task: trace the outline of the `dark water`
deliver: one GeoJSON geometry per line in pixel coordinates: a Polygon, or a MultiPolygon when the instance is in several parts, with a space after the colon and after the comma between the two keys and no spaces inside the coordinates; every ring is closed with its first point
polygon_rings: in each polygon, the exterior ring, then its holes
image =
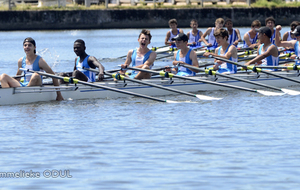
{"type": "MultiPolygon", "coordinates": [[[[0,107],[0,134],[1,172],[12,172],[23,177],[0,178],[0,189],[219,189],[299,189],[300,162],[299,143],[299,124],[298,114],[300,101],[299,96],[280,96],[268,97],[253,93],[237,91],[216,91],[203,94],[224,98],[220,101],[202,101],[186,96],[170,96],[162,98],[174,100],[192,102],[175,104],[159,103],[138,98],[100,99],[40,103],[0,107]]],[[[73,42],[79,37],[86,41],[88,53],[99,58],[107,69],[116,68],[123,61],[106,59],[125,55],[129,49],[136,48],[139,30],[84,30],[73,31],[1,32],[2,46],[0,71],[12,75],[16,73],[17,59],[24,55],[21,43],[25,37],[31,36],[37,40],[37,49],[55,71],[71,71],[73,66],[75,55],[72,50],[73,42]]],[[[155,29],[153,33],[152,46],[161,46],[167,29],[155,29]]],[[[156,66],[163,66],[172,62],[157,62],[156,66]]],[[[240,33],[244,33],[248,29],[242,28],[240,33]]],[[[298,86],[289,89],[300,90],[298,86]]]]}

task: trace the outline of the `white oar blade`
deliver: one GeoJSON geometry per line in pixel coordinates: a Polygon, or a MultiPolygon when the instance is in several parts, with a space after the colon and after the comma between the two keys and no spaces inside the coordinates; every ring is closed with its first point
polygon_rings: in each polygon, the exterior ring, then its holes
{"type": "Polygon", "coordinates": [[[282,91],[290,95],[300,95],[300,91],[298,91],[287,89],[281,89],[282,91]]]}
{"type": "Polygon", "coordinates": [[[166,100],[167,103],[178,103],[180,102],[170,100],[166,100]]]}
{"type": "Polygon", "coordinates": [[[203,95],[197,95],[195,96],[201,100],[220,100],[223,98],[217,98],[203,95]]]}
{"type": "Polygon", "coordinates": [[[285,94],[286,93],[273,92],[261,90],[257,90],[257,92],[262,94],[266,96],[280,96],[285,94]]]}

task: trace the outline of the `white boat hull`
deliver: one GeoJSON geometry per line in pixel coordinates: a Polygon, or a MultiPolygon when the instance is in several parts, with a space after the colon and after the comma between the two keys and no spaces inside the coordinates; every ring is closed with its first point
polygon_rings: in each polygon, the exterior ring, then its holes
{"type": "MultiPolygon", "coordinates": [[[[28,87],[6,88],[0,88],[0,105],[5,105],[20,104],[56,100],[56,92],[54,86],[47,86],[43,87],[28,87]]],[[[93,87],[83,85],[79,85],[69,84],[69,85],[59,87],[65,100],[70,99],[76,100],[79,99],[108,98],[114,98],[129,97],[129,95],[93,87]],[[77,90],[74,89],[78,86],[77,90]]],[[[145,80],[145,81],[154,83],[179,90],[190,92],[212,91],[219,90],[234,90],[231,88],[227,88],[209,84],[178,79],[172,79],[174,80],[157,78],[155,79],[145,80]]],[[[118,81],[118,82],[111,81],[107,82],[92,83],[95,84],[99,84],[116,88],[140,94],[151,96],[159,96],[177,94],[173,92],[131,82],[118,81]]],[[[274,77],[263,74],[258,78],[254,72],[250,74],[237,74],[232,76],[242,77],[242,78],[276,87],[287,87],[293,85],[297,85],[297,83],[276,77],[274,77]]],[[[259,89],[261,87],[258,86],[238,81],[220,77],[219,76],[216,82],[228,84],[236,86],[259,89]]],[[[282,72],[283,76],[289,76],[289,77],[300,81],[300,78],[298,77],[296,72],[282,72]]],[[[202,75],[194,78],[204,79],[214,81],[214,76],[208,76],[202,75]]]]}

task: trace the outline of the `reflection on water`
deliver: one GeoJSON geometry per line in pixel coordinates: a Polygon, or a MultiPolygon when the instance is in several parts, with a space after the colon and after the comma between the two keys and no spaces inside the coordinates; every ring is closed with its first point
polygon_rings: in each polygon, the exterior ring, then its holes
{"type": "MultiPolygon", "coordinates": [[[[204,101],[188,96],[167,96],[161,98],[179,101],[190,101],[195,103],[166,104],[138,98],[75,100],[7,106],[0,106],[0,134],[1,172],[38,172],[42,175],[38,178],[1,178],[1,189],[71,189],[290,189],[298,189],[300,184],[298,171],[300,154],[296,151],[299,145],[298,114],[299,97],[286,95],[269,97],[254,93],[239,91],[217,91],[202,93],[214,97],[223,97],[222,101],[204,101]],[[72,177],[46,177],[42,174],[46,171],[69,171],[72,177]]],[[[77,38],[85,37],[88,47],[87,52],[100,58],[120,56],[137,45],[135,35],[129,37],[134,43],[121,44],[123,34],[138,33],[139,30],[85,30],[87,31],[12,32],[10,46],[7,40],[3,42],[6,48],[2,52],[3,62],[0,66],[1,70],[15,75],[16,61],[23,55],[22,44],[24,36],[32,36],[37,39],[38,50],[43,53],[43,57],[49,56],[49,63],[56,63],[55,71],[69,71],[73,67],[75,55],[72,51],[72,43],[77,38]],[[88,36],[101,36],[101,43],[88,36]],[[119,48],[107,45],[119,42],[119,48]],[[116,39],[103,39],[108,34],[116,39]]],[[[102,62],[107,69],[115,69],[121,60],[108,62],[102,62]]],[[[154,29],[153,33],[164,33],[167,29],[154,29]]],[[[152,43],[158,46],[162,44],[154,38],[152,43]]],[[[163,61],[156,64],[163,66],[163,61]]],[[[300,90],[297,86],[291,89],[300,90]]],[[[0,33],[4,36],[5,32],[0,33]]]]}

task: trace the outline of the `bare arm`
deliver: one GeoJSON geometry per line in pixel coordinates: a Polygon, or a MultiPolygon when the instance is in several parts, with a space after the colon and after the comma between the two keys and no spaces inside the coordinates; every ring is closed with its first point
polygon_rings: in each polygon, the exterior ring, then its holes
{"type": "Polygon", "coordinates": [[[296,40],[288,41],[281,41],[280,38],[280,30],[282,29],[281,25],[277,25],[276,27],[275,38],[275,44],[279,47],[288,47],[293,48],[296,42],[296,40]]]}
{"type": "Polygon", "coordinates": [[[282,41],[287,41],[288,35],[289,32],[285,32],[283,35],[282,41]]]}
{"type": "Polygon", "coordinates": [[[271,55],[275,57],[278,57],[278,51],[276,46],[275,45],[271,45],[267,50],[267,51],[260,55],[256,55],[258,56],[256,57],[245,64],[245,65],[249,66],[247,65],[256,64],[254,63],[262,64],[258,62],[262,61],[261,60],[271,55]]]}
{"type": "Polygon", "coordinates": [[[205,38],[208,34],[209,35],[212,29],[213,28],[208,28],[205,32],[201,37],[202,41],[208,46],[212,46],[212,44],[208,43],[205,38]]]}
{"type": "Polygon", "coordinates": [[[238,45],[239,44],[237,43],[242,41],[240,33],[241,32],[237,29],[235,29],[236,33],[238,37],[238,38],[234,43],[234,45],[238,45]]]}
{"type": "Polygon", "coordinates": [[[88,62],[89,66],[93,68],[94,67],[98,67],[99,70],[98,81],[102,81],[104,77],[104,68],[102,64],[93,56],[91,56],[88,58],[88,62]]]}
{"type": "MultiPolygon", "coordinates": [[[[22,59],[24,58],[20,58],[18,61],[18,68],[16,76],[17,75],[21,75],[22,73],[22,71],[18,69],[21,68],[22,68],[22,59]]],[[[20,81],[20,78],[14,78],[18,81],[20,81]]]]}
{"type": "Polygon", "coordinates": [[[169,41],[169,39],[171,35],[170,31],[168,31],[166,35],[165,41],[165,45],[170,45],[173,43],[169,41]]]}
{"type": "MultiPolygon", "coordinates": [[[[55,74],[43,58],[40,58],[39,63],[39,67],[45,71],[47,73],[55,75],[55,74]]],[[[60,91],[55,92],[57,93],[57,98],[55,99],[60,101],[64,99],[63,98],[60,91]]],[[[57,79],[53,78],[52,77],[53,85],[55,86],[59,86],[59,83],[57,79]]]]}

